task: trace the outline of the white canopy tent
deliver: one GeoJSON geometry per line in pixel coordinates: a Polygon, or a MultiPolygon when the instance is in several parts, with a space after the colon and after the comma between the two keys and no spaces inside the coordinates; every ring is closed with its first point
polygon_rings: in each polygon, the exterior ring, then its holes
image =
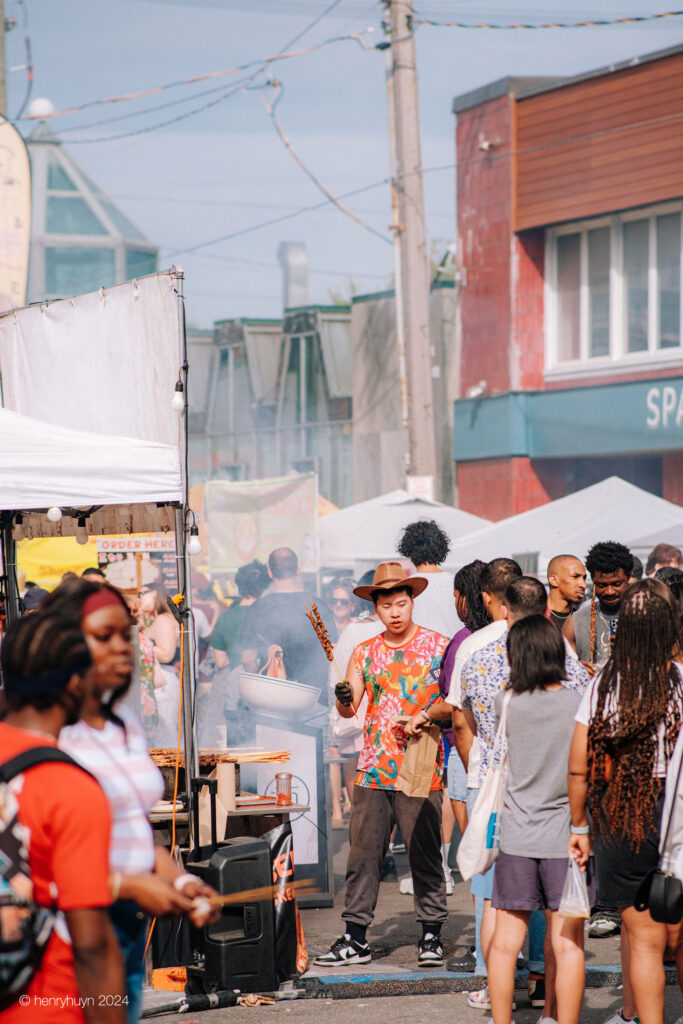
{"type": "Polygon", "coordinates": [[[647,556],[657,544],[662,543],[670,544],[683,549],[683,521],[668,528],[652,531],[648,528],[648,532],[634,540],[632,544],[632,550],[636,554],[645,562],[647,556]]]}
{"type": "Polygon", "coordinates": [[[183,502],[179,453],[176,446],[147,441],[89,433],[43,422],[0,408],[0,510],[24,513],[24,533],[36,537],[73,535],[77,521],[66,510],[87,510],[100,507],[87,517],[88,533],[123,532],[164,529],[168,515],[161,504],[183,502]],[[44,510],[54,505],[67,512],[58,523],[51,523],[44,514],[35,514],[35,510],[44,510]],[[112,520],[117,520],[122,528],[111,532],[112,520]]]}
{"type": "MultiPolygon", "coordinates": [[[[397,547],[402,530],[409,524],[418,520],[435,520],[453,542],[489,524],[482,518],[441,503],[420,498],[404,490],[397,490],[381,496],[362,502],[325,516],[319,521],[320,553],[321,567],[334,569],[347,568],[357,576],[380,561],[398,558],[397,547]]],[[[446,564],[453,565],[453,559],[450,555],[446,564]]]]}
{"type": "Polygon", "coordinates": [[[74,533],[84,513],[87,532],[101,534],[175,530],[179,589],[184,596],[175,613],[184,627],[183,724],[187,763],[199,774],[193,717],[195,687],[188,537],[197,528],[189,500],[186,472],[188,453],[188,359],[184,320],[183,271],[173,269],[92,293],[7,311],[0,316],[0,360],[3,378],[3,426],[9,424],[3,438],[5,451],[0,454],[0,512],[9,609],[17,607],[13,569],[15,516],[20,513],[25,536],[47,536],[74,533]],[[61,507],[64,516],[53,528],[43,511],[52,506],[61,507]],[[25,417],[40,417],[39,425],[25,417]]]}
{"type": "Polygon", "coordinates": [[[550,558],[559,553],[574,554],[583,559],[592,544],[607,540],[619,541],[633,548],[646,530],[657,532],[658,538],[663,531],[679,526],[683,534],[683,508],[649,493],[617,477],[611,477],[603,481],[539,507],[511,517],[470,534],[451,551],[449,559],[459,566],[477,557],[486,561],[501,556],[520,558],[526,571],[544,573],[550,558]]]}

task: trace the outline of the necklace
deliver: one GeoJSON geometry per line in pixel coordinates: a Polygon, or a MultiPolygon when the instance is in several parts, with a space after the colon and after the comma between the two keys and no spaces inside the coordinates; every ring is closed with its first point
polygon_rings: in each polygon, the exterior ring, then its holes
{"type": "Polygon", "coordinates": [[[573,614],[573,610],[571,606],[567,612],[561,612],[551,609],[552,614],[554,618],[563,620],[569,618],[573,614]]]}

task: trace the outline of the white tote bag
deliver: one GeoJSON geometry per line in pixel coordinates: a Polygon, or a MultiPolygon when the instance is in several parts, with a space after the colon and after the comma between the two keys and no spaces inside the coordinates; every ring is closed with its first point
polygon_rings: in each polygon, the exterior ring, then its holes
{"type": "Polygon", "coordinates": [[[458,848],[456,860],[462,878],[467,881],[475,875],[486,872],[493,864],[498,854],[499,848],[500,827],[507,777],[507,753],[501,757],[506,745],[505,729],[508,706],[513,692],[509,690],[504,697],[502,712],[493,747],[493,766],[489,771],[479,792],[465,831],[458,848]]]}

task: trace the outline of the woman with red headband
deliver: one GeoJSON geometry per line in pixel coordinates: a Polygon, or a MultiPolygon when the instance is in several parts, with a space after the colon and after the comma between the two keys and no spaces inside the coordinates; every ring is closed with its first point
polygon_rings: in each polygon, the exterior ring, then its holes
{"type": "Polygon", "coordinates": [[[81,627],[92,656],[92,691],[78,723],[61,731],[60,745],[98,779],[109,800],[113,818],[110,853],[113,923],[123,951],[126,968],[129,1024],[140,1020],[147,913],[155,916],[188,914],[193,924],[203,926],[216,913],[203,911],[192,902],[196,897],[216,894],[196,877],[182,872],[165,849],[155,845],[147,814],[163,792],[163,778],[148,753],[144,731],[133,711],[121,700],[129,688],[133,670],[132,619],[122,595],[111,586],[79,578],[66,580],[44,601],[45,610],[56,609],[81,627]]]}

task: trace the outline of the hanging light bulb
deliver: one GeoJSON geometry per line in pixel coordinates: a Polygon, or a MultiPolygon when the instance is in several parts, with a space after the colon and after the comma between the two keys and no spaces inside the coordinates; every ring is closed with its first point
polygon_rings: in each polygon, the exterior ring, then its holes
{"type": "Polygon", "coordinates": [[[174,393],[171,402],[171,407],[176,413],[180,414],[184,411],[185,405],[184,389],[182,381],[180,379],[176,381],[174,393]]]}
{"type": "Polygon", "coordinates": [[[25,539],[25,532],[23,524],[23,516],[19,513],[15,518],[15,522],[13,534],[15,541],[20,541],[25,539]]]}
{"type": "Polygon", "coordinates": [[[62,518],[62,510],[56,506],[52,506],[47,511],[47,517],[50,522],[55,523],[59,522],[62,518]]]}
{"type": "Polygon", "coordinates": [[[86,517],[82,516],[77,519],[77,525],[75,535],[76,542],[80,545],[85,545],[88,541],[88,534],[87,532],[86,517]]]}
{"type": "Polygon", "coordinates": [[[199,536],[199,530],[195,523],[190,529],[190,538],[188,546],[188,550],[191,555],[196,555],[201,553],[202,549],[202,545],[199,536]]]}

